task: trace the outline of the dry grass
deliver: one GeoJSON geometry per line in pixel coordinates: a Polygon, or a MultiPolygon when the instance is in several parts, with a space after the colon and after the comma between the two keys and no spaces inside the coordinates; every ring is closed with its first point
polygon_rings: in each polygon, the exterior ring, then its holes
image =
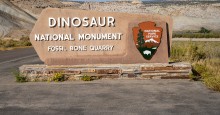
{"type": "Polygon", "coordinates": [[[24,48],[29,48],[33,46],[20,46],[18,47],[10,47],[8,48],[0,47],[0,51],[4,51],[17,49],[24,48]]]}
{"type": "Polygon", "coordinates": [[[20,38],[20,40],[6,39],[0,39],[0,51],[3,50],[3,51],[6,50],[10,50],[18,48],[24,48],[32,46],[32,45],[29,40],[29,37],[24,37],[20,38]]]}
{"type": "Polygon", "coordinates": [[[220,76],[218,75],[219,76],[207,78],[203,79],[203,80],[207,87],[216,91],[220,91],[220,84],[219,86],[220,82],[220,76]]]}
{"type": "Polygon", "coordinates": [[[173,42],[172,46],[171,57],[171,61],[186,61],[190,62],[193,66],[193,74],[191,75],[192,79],[197,80],[201,80],[210,88],[217,91],[220,91],[220,49],[220,43],[218,42],[192,42],[188,41],[190,42],[173,42]]]}

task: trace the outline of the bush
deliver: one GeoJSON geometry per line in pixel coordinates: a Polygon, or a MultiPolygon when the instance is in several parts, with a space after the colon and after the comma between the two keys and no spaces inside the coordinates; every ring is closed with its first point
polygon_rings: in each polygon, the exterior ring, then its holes
{"type": "Polygon", "coordinates": [[[202,28],[201,26],[200,31],[197,32],[202,33],[210,33],[212,31],[210,30],[209,30],[203,27],[202,28]]]}
{"type": "Polygon", "coordinates": [[[49,78],[48,81],[50,81],[61,82],[65,80],[64,75],[61,73],[56,73],[51,77],[53,78],[49,78]]]}
{"type": "Polygon", "coordinates": [[[81,78],[81,80],[86,81],[90,81],[94,80],[91,76],[85,75],[84,74],[81,78]]]}
{"type": "Polygon", "coordinates": [[[11,40],[6,40],[3,45],[3,46],[7,48],[10,47],[14,47],[18,44],[17,43],[15,40],[9,39],[11,40]]]}
{"type": "Polygon", "coordinates": [[[22,36],[20,39],[20,40],[22,44],[20,45],[25,46],[32,46],[32,45],[28,36],[22,36]]]}
{"type": "Polygon", "coordinates": [[[21,82],[19,83],[26,82],[27,82],[27,77],[22,75],[19,71],[14,71],[13,73],[16,79],[16,82],[21,82]]]}
{"type": "Polygon", "coordinates": [[[32,46],[31,41],[30,43],[29,37],[25,36],[27,37],[23,36],[22,36],[19,41],[11,39],[7,40],[1,40],[0,38],[0,48],[4,48],[2,49],[6,48],[21,47],[28,46],[32,46]]]}

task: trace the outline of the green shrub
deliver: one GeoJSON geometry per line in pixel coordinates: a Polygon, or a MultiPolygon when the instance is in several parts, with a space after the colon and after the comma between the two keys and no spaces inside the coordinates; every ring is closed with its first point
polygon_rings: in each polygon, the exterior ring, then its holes
{"type": "Polygon", "coordinates": [[[202,33],[210,33],[212,31],[210,30],[209,30],[203,27],[202,28],[201,26],[200,31],[197,32],[202,33]]]}
{"type": "Polygon", "coordinates": [[[81,78],[81,80],[86,81],[90,81],[94,80],[91,76],[85,75],[84,74],[81,78]]]}
{"type": "Polygon", "coordinates": [[[6,48],[21,47],[28,46],[32,46],[31,41],[30,43],[29,37],[25,36],[27,37],[23,36],[19,39],[21,40],[15,40],[11,39],[7,40],[1,40],[0,38],[0,48],[4,48],[2,49],[6,48]]]}
{"type": "Polygon", "coordinates": [[[31,42],[25,41],[24,43],[23,41],[23,46],[32,46],[31,42]]]}
{"type": "Polygon", "coordinates": [[[27,77],[23,76],[19,71],[15,71],[13,72],[15,79],[16,77],[16,82],[20,82],[20,83],[29,81],[27,79],[27,77]]]}
{"type": "Polygon", "coordinates": [[[3,46],[7,48],[10,47],[15,47],[17,43],[15,40],[9,39],[11,40],[6,40],[3,45],[3,46]]]}
{"type": "Polygon", "coordinates": [[[25,46],[32,46],[32,45],[28,36],[22,36],[20,39],[20,40],[22,44],[20,45],[25,46]]]}
{"type": "Polygon", "coordinates": [[[49,81],[61,82],[65,80],[65,78],[63,74],[61,73],[56,73],[52,76],[53,77],[48,80],[49,81]]]}

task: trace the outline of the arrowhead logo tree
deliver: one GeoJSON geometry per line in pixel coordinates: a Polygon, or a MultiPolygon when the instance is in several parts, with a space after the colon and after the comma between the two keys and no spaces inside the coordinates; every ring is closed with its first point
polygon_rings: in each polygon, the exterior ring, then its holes
{"type": "Polygon", "coordinates": [[[140,29],[139,28],[138,39],[137,38],[138,45],[139,47],[143,47],[143,46],[145,43],[144,36],[143,35],[143,31],[140,29]]]}
{"type": "Polygon", "coordinates": [[[147,21],[149,22],[143,22],[138,24],[139,27],[135,27],[131,30],[133,30],[133,36],[134,42],[136,46],[136,47],[145,59],[150,60],[156,52],[161,42],[162,34],[163,29],[160,27],[156,27],[156,26],[155,22],[153,22],[147,21]]]}

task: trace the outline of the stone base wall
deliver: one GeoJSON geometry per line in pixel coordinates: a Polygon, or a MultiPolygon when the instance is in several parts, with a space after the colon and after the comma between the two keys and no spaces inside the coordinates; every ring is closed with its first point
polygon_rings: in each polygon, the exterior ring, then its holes
{"type": "Polygon", "coordinates": [[[90,76],[96,79],[188,79],[192,68],[190,64],[188,63],[172,63],[168,64],[154,63],[146,64],[142,63],[144,64],[106,64],[84,65],[64,66],[60,65],[58,66],[36,65],[24,65],[19,68],[21,74],[26,77],[28,81],[48,81],[48,79],[52,77],[57,73],[59,73],[63,75],[66,81],[70,81],[79,80],[84,76],[90,76]]]}

